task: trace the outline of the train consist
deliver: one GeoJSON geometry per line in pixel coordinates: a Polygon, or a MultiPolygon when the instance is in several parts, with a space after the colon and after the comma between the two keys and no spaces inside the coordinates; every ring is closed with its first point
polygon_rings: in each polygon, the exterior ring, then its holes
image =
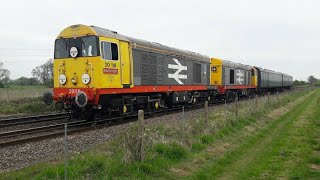
{"type": "Polygon", "coordinates": [[[292,88],[293,82],[292,77],[285,74],[268,70],[258,67],[250,66],[219,59],[154,43],[121,35],[116,32],[94,26],[74,25],[65,29],[60,33],[55,42],[54,63],[54,95],[46,94],[43,98],[48,105],[54,100],[58,109],[69,111],[78,118],[97,118],[101,116],[116,116],[135,113],[139,108],[148,111],[156,111],[163,108],[168,108],[179,105],[202,103],[206,101],[212,102],[223,99],[231,100],[238,96],[248,96],[270,92],[277,92],[292,88]]]}

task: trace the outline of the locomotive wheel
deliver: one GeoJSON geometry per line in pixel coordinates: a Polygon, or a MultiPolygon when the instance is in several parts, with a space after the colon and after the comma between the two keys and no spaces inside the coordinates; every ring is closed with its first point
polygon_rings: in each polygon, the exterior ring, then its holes
{"type": "Polygon", "coordinates": [[[62,112],[62,111],[64,108],[64,103],[62,101],[60,102],[61,101],[55,103],[55,108],[61,112],[62,112]]]}

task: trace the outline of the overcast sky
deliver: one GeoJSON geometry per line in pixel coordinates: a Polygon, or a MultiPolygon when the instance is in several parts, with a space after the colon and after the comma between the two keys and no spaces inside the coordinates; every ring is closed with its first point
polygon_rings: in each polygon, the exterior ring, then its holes
{"type": "Polygon", "coordinates": [[[166,0],[162,1],[140,0],[118,0],[112,1],[84,0],[11,0],[2,2],[0,8],[0,59],[11,72],[11,78],[17,78],[23,76],[30,77],[32,68],[44,63],[48,59],[53,57],[54,40],[61,30],[70,25],[77,24],[94,25],[117,31],[122,34],[178,48],[196,52],[210,56],[261,67],[293,75],[294,79],[305,80],[310,74],[320,78],[320,0],[314,0],[200,0],[191,1],[183,0],[166,0]]]}

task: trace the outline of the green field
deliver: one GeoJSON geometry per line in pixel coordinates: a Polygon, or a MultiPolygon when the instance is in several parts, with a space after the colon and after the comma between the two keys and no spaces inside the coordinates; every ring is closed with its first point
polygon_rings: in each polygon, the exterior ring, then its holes
{"type": "MultiPolygon", "coordinates": [[[[320,90],[314,90],[310,92],[298,92],[294,94],[283,94],[278,97],[263,98],[258,101],[252,100],[239,103],[239,118],[234,115],[236,105],[232,104],[228,105],[227,112],[220,106],[211,111],[209,117],[209,124],[206,128],[203,117],[188,120],[184,126],[180,123],[160,124],[151,125],[146,128],[145,140],[146,159],[141,162],[135,161],[135,146],[129,148],[128,144],[135,144],[135,138],[136,126],[131,127],[128,134],[124,133],[113,141],[101,144],[82,153],[73,155],[68,162],[68,177],[72,179],[148,179],[152,178],[167,179],[320,179],[320,90]]],[[[64,179],[64,173],[63,158],[61,160],[40,164],[20,170],[3,174],[3,179],[64,179]]]]}
{"type": "Polygon", "coordinates": [[[1,88],[0,91],[0,116],[3,115],[26,114],[40,113],[47,112],[55,111],[55,109],[53,105],[51,106],[47,106],[43,103],[42,98],[44,92],[51,92],[53,88],[46,88],[42,86],[13,86],[13,85],[8,88],[1,88]]]}

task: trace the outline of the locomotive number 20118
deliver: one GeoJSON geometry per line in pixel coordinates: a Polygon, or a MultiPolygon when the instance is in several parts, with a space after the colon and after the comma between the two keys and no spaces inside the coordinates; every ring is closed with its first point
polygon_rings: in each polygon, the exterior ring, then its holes
{"type": "Polygon", "coordinates": [[[116,63],[105,63],[105,67],[109,67],[116,68],[116,63]]]}
{"type": "Polygon", "coordinates": [[[69,94],[77,94],[79,91],[80,93],[80,89],[69,89],[69,94]]]}

